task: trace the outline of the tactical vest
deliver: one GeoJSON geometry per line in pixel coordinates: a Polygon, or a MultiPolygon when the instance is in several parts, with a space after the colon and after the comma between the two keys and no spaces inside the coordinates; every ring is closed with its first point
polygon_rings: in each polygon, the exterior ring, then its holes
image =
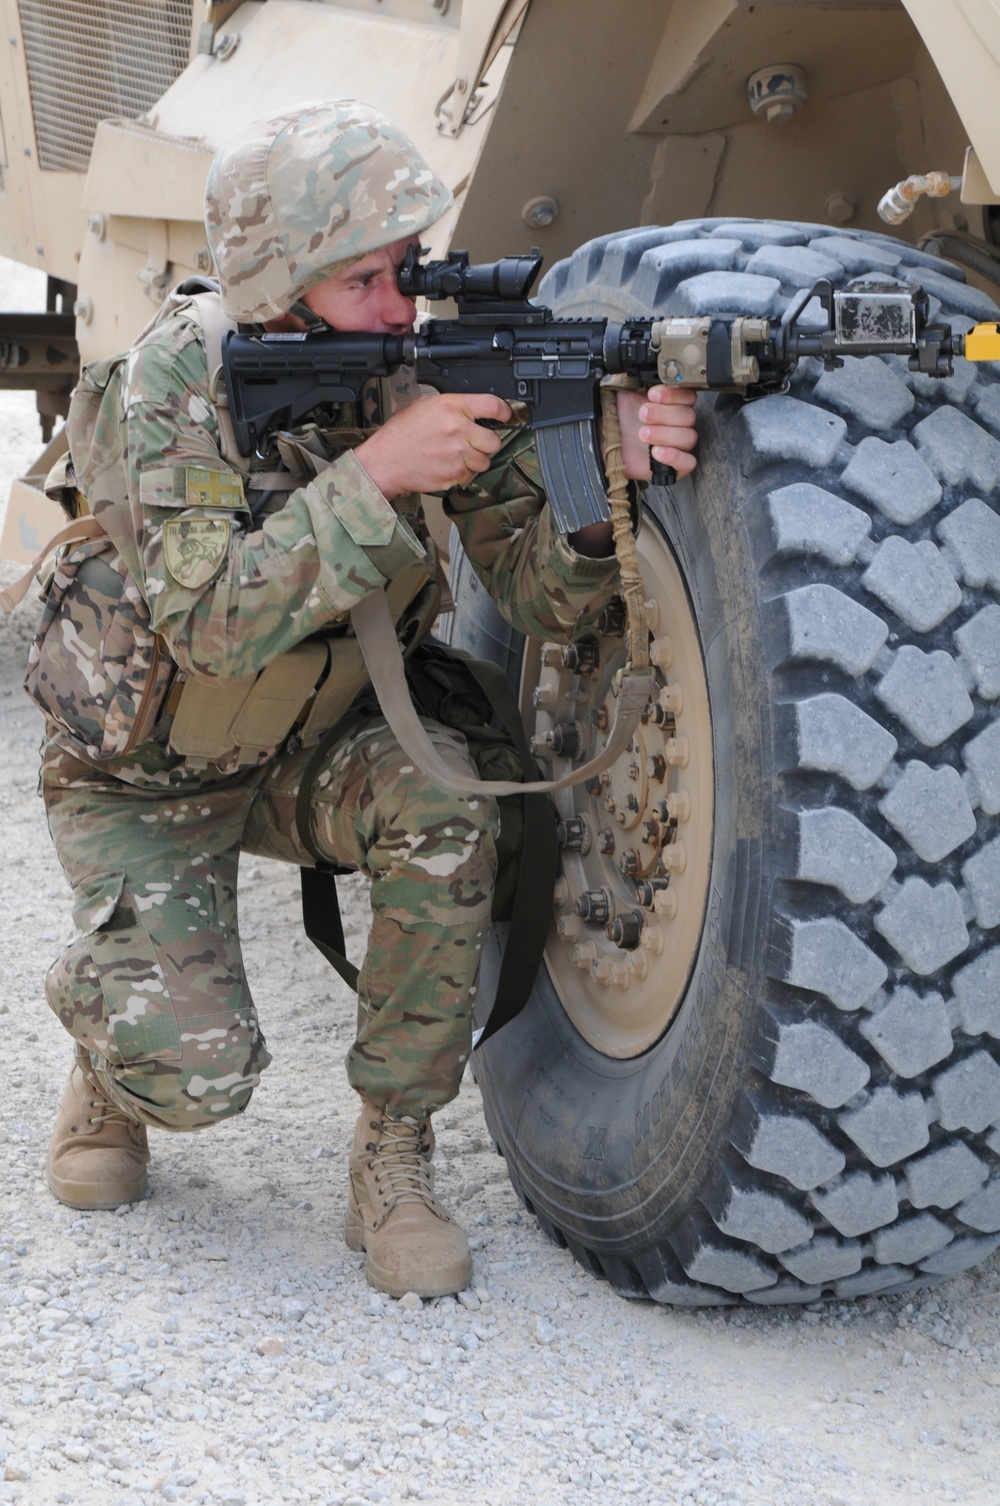
{"type": "MultiPolygon", "coordinates": [[[[258,763],[294,732],[302,746],[313,745],[339,720],[370,677],[346,616],[321,635],[305,640],[247,679],[221,684],[193,679],[178,668],[150,624],[150,612],[132,572],[139,566],[130,517],[108,507],[99,521],[85,516],[87,495],[123,458],[93,443],[100,413],[117,410],[126,351],[86,367],[72,398],[66,428],[70,451],[46,487],[78,522],[59,536],[65,547],[43,580],[44,613],[29,655],[25,687],[44,713],[70,732],[93,760],[120,759],[151,737],[195,764],[217,764],[225,770],[258,763]]],[[[139,340],[175,314],[189,313],[201,326],[208,364],[210,397],[216,408],[221,458],[239,474],[247,495],[290,491],[307,482],[323,462],[293,437],[281,441],[282,469],[249,461],[238,452],[224,392],[218,386],[223,335],[231,327],[210,284],[193,278],[170,294],[139,340]]],[[[426,562],[408,567],[391,581],[385,593],[400,642],[406,652],[429,632],[440,605],[439,565],[431,542],[426,562]]]]}

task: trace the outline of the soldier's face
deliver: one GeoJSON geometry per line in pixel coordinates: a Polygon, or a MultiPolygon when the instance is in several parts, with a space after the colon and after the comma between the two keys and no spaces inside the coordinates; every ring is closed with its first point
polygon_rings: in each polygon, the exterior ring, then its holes
{"type": "Polygon", "coordinates": [[[303,302],[336,330],[391,334],[404,334],[412,326],[416,311],[414,300],[400,294],[397,283],[398,270],[410,245],[419,246],[419,236],[410,236],[367,255],[319,284],[303,296],[303,302]]]}

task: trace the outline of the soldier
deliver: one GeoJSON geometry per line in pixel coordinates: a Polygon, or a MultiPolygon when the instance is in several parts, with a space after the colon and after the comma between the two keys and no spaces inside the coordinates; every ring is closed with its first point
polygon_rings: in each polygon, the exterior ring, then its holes
{"type": "MultiPolygon", "coordinates": [[[[359,598],[385,586],[404,606],[426,578],[429,543],[416,494],[448,491],[447,509],[481,580],[520,631],[564,640],[593,618],[614,591],[618,572],[605,525],[562,540],[550,524],[528,430],[487,430],[477,419],[510,420],[508,405],[491,395],[416,397],[402,381],[373,395],[365,413],[322,413],[280,443],[281,454],[245,461],[229,446],[208,352],[215,294],[173,302],[126,356],[90,369],[67,426],[77,485],[104,533],[64,554],[52,585],[28,680],[48,714],[41,780],[52,838],[73,889],[77,936],[48,971],[47,1000],[75,1040],[75,1057],[48,1156],[48,1186],[70,1207],[107,1209],[144,1195],[148,1127],[193,1131],[244,1110],[269,1058],[243,970],[236,918],[237,861],[243,851],[309,866],[318,858],[371,876],[373,922],[358,987],[359,1025],[346,1070],[363,1102],[349,1162],[346,1241],[366,1253],[367,1278],[382,1291],[433,1296],[463,1289],[472,1275],[467,1239],[433,1196],[431,1113],[455,1096],[470,1049],[471,1013],[491,905],[497,813],[493,802],[431,786],[400,750],[343,639],[329,636],[359,598]],[[336,729],[316,768],[316,734],[336,729]]],[[[448,209],[452,197],[404,136],[370,106],[342,100],[293,108],[249,128],[217,154],[208,178],[206,220],[227,321],[281,331],[324,320],[335,329],[401,333],[416,313],[396,284],[405,250],[448,209]]],[[[693,467],[694,421],[689,395],[659,389],[621,401],[630,474],[648,477],[648,449],[684,474],[693,467]]],[[[426,724],[456,768],[475,774],[463,739],[445,727],[426,724]]]]}

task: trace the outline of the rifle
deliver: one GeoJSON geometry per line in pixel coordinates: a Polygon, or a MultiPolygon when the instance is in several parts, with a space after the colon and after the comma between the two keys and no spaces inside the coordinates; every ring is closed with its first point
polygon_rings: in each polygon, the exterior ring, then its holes
{"type": "MultiPolygon", "coordinates": [[[[432,318],[404,336],[322,330],[281,334],[230,332],[223,343],[223,373],[238,447],[243,455],[264,455],[278,430],[291,428],[317,406],[358,401],[364,382],[408,366],[418,381],[444,393],[491,393],[525,408],[534,431],[543,484],[560,532],[569,533],[610,516],[597,440],[600,383],[605,374],[626,373],[646,388],[656,383],[738,394],[748,399],[787,391],[789,375],[802,357],[819,357],[827,370],[842,366],[846,356],[908,355],[910,368],[930,376],[949,377],[956,355],[975,360],[1000,360],[1000,325],[980,324],[964,335],[930,319],[929,300],[923,289],[872,277],[858,278],[841,291],[824,278],[791,302],[780,321],[729,313],[625,320],[562,319],[527,297],[544,259],[538,251],[471,266],[467,252],[452,251],[446,260],[423,264],[412,246],[399,270],[399,288],[406,296],[456,300],[456,318],[432,318]],[[825,327],[799,322],[813,298],[826,313],[825,327]]],[[[674,472],[654,462],[652,484],[673,484],[674,472]]]]}

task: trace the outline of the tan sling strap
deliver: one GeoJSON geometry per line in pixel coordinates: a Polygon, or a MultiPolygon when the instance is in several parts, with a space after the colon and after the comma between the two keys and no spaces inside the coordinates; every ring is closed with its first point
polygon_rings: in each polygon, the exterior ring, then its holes
{"type": "Polygon", "coordinates": [[[73,521],[50,538],[24,574],[0,592],[0,602],[5,612],[11,612],[25,596],[33,579],[44,561],[53,550],[66,545],[79,543],[103,535],[107,532],[96,519],[88,515],[73,521]]]}
{"type": "Polygon", "coordinates": [[[628,630],[629,667],[618,677],[618,693],[615,713],[606,744],[595,758],[558,780],[519,783],[511,781],[481,781],[459,773],[438,753],[419,719],[408,690],[403,663],[384,592],[374,591],[360,601],[350,612],[354,630],[383,713],[401,747],[423,773],[444,788],[462,793],[495,796],[523,793],[550,793],[578,784],[604,771],[626,750],[641,715],[658,690],[655,671],[650,667],[642,585],[632,527],[627,481],[622,462],[622,444],[614,391],[624,384],[613,379],[602,390],[604,448],[615,549],[619,559],[628,630]]]}
{"type": "Polygon", "coordinates": [[[624,752],[642,713],[657,689],[654,672],[628,673],[622,677],[614,720],[604,750],[589,763],[558,780],[522,783],[513,781],[483,781],[458,773],[434,747],[417,714],[406,682],[403,661],[383,590],[368,593],[351,611],[352,623],[384,715],[403,750],[422,772],[443,788],[462,793],[495,796],[524,793],[549,793],[574,785],[601,772],[624,752]]]}

